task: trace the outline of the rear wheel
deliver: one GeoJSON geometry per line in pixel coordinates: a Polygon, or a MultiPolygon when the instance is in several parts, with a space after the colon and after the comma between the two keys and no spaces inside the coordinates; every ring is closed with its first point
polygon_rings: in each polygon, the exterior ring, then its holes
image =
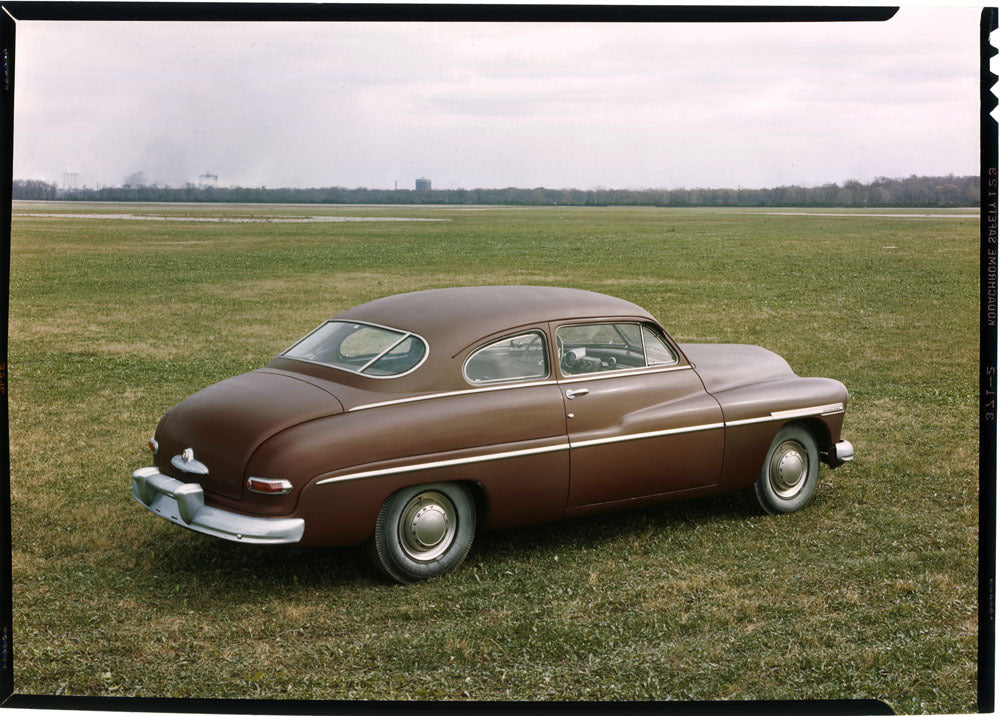
{"type": "Polygon", "coordinates": [[[781,428],[773,441],[754,487],[757,502],[763,510],[771,514],[778,514],[796,511],[806,505],[814,494],[818,480],[819,455],[815,439],[807,429],[798,425],[790,425],[781,428]]]}
{"type": "Polygon", "coordinates": [[[453,570],[463,561],[471,546],[476,528],[476,513],[474,501],[467,488],[457,483],[436,483],[405,488],[395,493],[386,500],[379,513],[374,531],[366,546],[368,555],[379,570],[398,582],[406,583],[437,576],[453,570]]]}

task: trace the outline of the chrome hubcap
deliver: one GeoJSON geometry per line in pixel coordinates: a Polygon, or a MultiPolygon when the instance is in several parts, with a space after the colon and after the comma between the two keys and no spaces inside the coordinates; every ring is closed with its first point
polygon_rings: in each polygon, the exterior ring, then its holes
{"type": "Polygon", "coordinates": [[[409,501],[404,508],[400,517],[398,528],[400,543],[407,556],[417,561],[431,561],[443,555],[453,542],[457,526],[455,508],[446,496],[438,492],[428,491],[419,494],[409,501]]]}
{"type": "Polygon", "coordinates": [[[768,474],[771,487],[777,496],[783,499],[792,499],[801,491],[805,484],[809,471],[808,455],[802,445],[795,441],[786,441],[778,446],[771,457],[768,474]]]}

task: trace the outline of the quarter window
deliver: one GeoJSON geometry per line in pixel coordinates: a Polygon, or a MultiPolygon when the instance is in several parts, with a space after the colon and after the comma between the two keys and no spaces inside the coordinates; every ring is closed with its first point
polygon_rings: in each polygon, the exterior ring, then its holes
{"type": "Polygon", "coordinates": [[[492,342],[478,349],[469,356],[464,367],[464,374],[467,381],[475,385],[546,378],[549,374],[548,360],[543,335],[537,331],[513,335],[492,342]]]}
{"type": "Polygon", "coordinates": [[[642,325],[642,335],[646,358],[647,365],[670,365],[675,363],[679,360],[670,347],[661,336],[647,325],[642,325]]]}

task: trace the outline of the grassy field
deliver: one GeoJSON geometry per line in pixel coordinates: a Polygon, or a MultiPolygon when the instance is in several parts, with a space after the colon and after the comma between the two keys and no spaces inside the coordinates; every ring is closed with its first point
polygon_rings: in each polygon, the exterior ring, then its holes
{"type": "Polygon", "coordinates": [[[975,218],[770,215],[759,211],[632,208],[486,208],[16,204],[13,225],[9,333],[16,692],[55,694],[332,699],[738,699],[881,698],[899,712],[975,711],[978,506],[977,470],[978,224],[975,218]],[[740,494],[521,529],[480,534],[463,568],[444,578],[401,588],[379,580],[357,549],[258,548],[214,540],[157,520],[130,498],[129,474],[149,461],[144,443],[164,410],[203,386],[261,365],[331,314],[378,296],[423,288],[490,283],[546,284],[597,289],[648,307],[679,341],[754,343],[783,354],[799,374],[836,377],[852,391],[844,435],[855,444],[859,460],[834,472],[823,467],[815,501],[802,512],[778,518],[758,516],[740,494]],[[443,221],[292,221],[314,216],[430,218],[443,221]],[[165,221],[71,216],[102,213],[158,216],[165,221]]]}

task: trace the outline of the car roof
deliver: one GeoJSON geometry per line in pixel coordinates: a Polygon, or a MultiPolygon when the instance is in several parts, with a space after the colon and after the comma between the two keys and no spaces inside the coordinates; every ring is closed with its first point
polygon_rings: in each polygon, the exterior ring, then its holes
{"type": "Polygon", "coordinates": [[[619,298],[581,289],[545,286],[515,286],[507,285],[433,289],[394,295],[374,300],[347,310],[333,318],[375,323],[416,333],[447,350],[456,351],[483,337],[521,326],[557,320],[611,316],[631,316],[652,319],[651,315],[639,306],[619,298]]]}

